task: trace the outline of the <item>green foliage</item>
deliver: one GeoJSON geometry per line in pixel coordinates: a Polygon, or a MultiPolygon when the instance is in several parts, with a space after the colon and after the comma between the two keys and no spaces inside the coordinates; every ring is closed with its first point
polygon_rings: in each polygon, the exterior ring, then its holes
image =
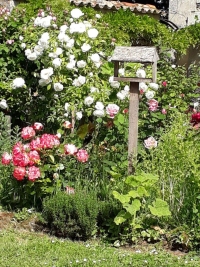
{"type": "Polygon", "coordinates": [[[141,222],[139,218],[142,211],[146,216],[150,214],[147,210],[147,203],[149,203],[148,199],[150,199],[152,203],[152,205],[148,205],[150,212],[153,216],[159,217],[170,216],[171,214],[167,203],[161,199],[155,198],[157,194],[156,191],[156,187],[155,183],[158,181],[158,177],[148,173],[142,173],[134,176],[133,175],[126,177],[125,183],[130,186],[127,188],[131,188],[126,190],[127,194],[121,194],[117,191],[113,191],[114,198],[118,199],[122,203],[123,208],[114,219],[115,223],[118,225],[128,221],[129,224],[132,230],[133,231],[137,229],[141,229],[143,227],[141,222]],[[156,200],[152,202],[151,198],[156,200]],[[151,196],[153,192],[154,196],[151,196]],[[154,190],[151,189],[154,188],[154,190]]]}
{"type": "Polygon", "coordinates": [[[97,199],[95,193],[83,191],[76,191],[75,194],[69,195],[64,192],[59,192],[58,194],[44,200],[43,205],[43,210],[42,215],[52,233],[56,234],[60,236],[67,237],[74,239],[76,238],[85,240],[91,237],[96,227],[97,218],[98,212],[98,204],[97,199]]]}

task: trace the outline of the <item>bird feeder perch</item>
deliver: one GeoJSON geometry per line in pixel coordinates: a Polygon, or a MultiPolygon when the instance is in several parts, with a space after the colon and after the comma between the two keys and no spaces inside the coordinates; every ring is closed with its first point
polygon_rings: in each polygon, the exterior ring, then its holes
{"type": "Polygon", "coordinates": [[[130,82],[130,90],[129,113],[129,128],[128,151],[128,155],[129,165],[128,170],[129,174],[134,172],[133,161],[136,160],[137,156],[138,129],[138,124],[139,102],[139,82],[156,82],[157,68],[157,61],[159,58],[155,47],[141,46],[137,46],[133,47],[116,47],[112,56],[111,60],[114,64],[114,76],[113,81],[130,82]],[[152,78],[147,78],[129,77],[119,76],[119,67],[120,63],[125,63],[123,62],[135,63],[139,63],[152,66],[152,78]]]}

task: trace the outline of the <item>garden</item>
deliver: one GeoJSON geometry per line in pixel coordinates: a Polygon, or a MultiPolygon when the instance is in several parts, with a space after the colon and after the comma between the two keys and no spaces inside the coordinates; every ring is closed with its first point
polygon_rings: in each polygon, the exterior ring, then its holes
{"type": "MultiPolygon", "coordinates": [[[[26,266],[114,266],[169,266],[197,266],[199,261],[198,254],[200,246],[200,164],[199,132],[200,122],[200,97],[199,92],[200,66],[197,60],[188,66],[177,64],[192,46],[195,50],[199,47],[200,27],[199,23],[174,31],[147,15],[137,16],[129,10],[103,13],[88,7],[77,7],[66,1],[37,1],[29,0],[14,8],[11,13],[7,8],[0,7],[0,55],[0,91],[0,160],[0,239],[7,247],[2,246],[1,266],[20,266],[22,260],[26,266]],[[128,151],[130,83],[115,81],[114,76],[113,52],[117,46],[129,47],[134,46],[145,46],[156,47],[159,58],[157,65],[157,81],[139,83],[139,105],[137,155],[132,162],[134,171],[128,171],[128,151]],[[182,257],[171,258],[171,250],[180,252],[182,257]],[[38,253],[30,250],[34,245],[38,253]],[[69,249],[68,257],[64,254],[69,249]]],[[[132,63],[120,63],[118,74],[122,77],[135,77],[143,79],[152,77],[152,66],[136,62],[132,63]]]]}

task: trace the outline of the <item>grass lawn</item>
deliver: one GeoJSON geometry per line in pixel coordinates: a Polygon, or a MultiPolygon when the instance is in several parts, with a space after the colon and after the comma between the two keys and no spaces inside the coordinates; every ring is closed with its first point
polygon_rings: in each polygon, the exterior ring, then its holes
{"type": "Polygon", "coordinates": [[[165,267],[169,266],[173,267],[184,266],[193,266],[195,267],[200,266],[200,258],[191,254],[187,254],[179,256],[175,256],[168,252],[159,249],[154,246],[149,246],[148,249],[141,247],[138,251],[138,248],[126,250],[127,249],[109,247],[97,241],[79,242],[75,242],[65,239],[60,239],[41,233],[33,233],[28,231],[10,228],[8,229],[0,229],[0,267],[36,267],[43,266],[54,267],[77,266],[85,266],[117,267],[122,266],[143,267],[147,266],[150,267],[165,267]]]}

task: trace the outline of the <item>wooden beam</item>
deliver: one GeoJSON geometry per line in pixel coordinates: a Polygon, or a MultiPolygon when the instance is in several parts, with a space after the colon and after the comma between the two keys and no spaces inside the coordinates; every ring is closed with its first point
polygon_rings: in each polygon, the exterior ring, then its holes
{"type": "Polygon", "coordinates": [[[141,78],[127,77],[114,77],[113,80],[116,81],[131,82],[138,82],[136,83],[143,82],[152,82],[152,79],[148,78],[141,78]]]}

